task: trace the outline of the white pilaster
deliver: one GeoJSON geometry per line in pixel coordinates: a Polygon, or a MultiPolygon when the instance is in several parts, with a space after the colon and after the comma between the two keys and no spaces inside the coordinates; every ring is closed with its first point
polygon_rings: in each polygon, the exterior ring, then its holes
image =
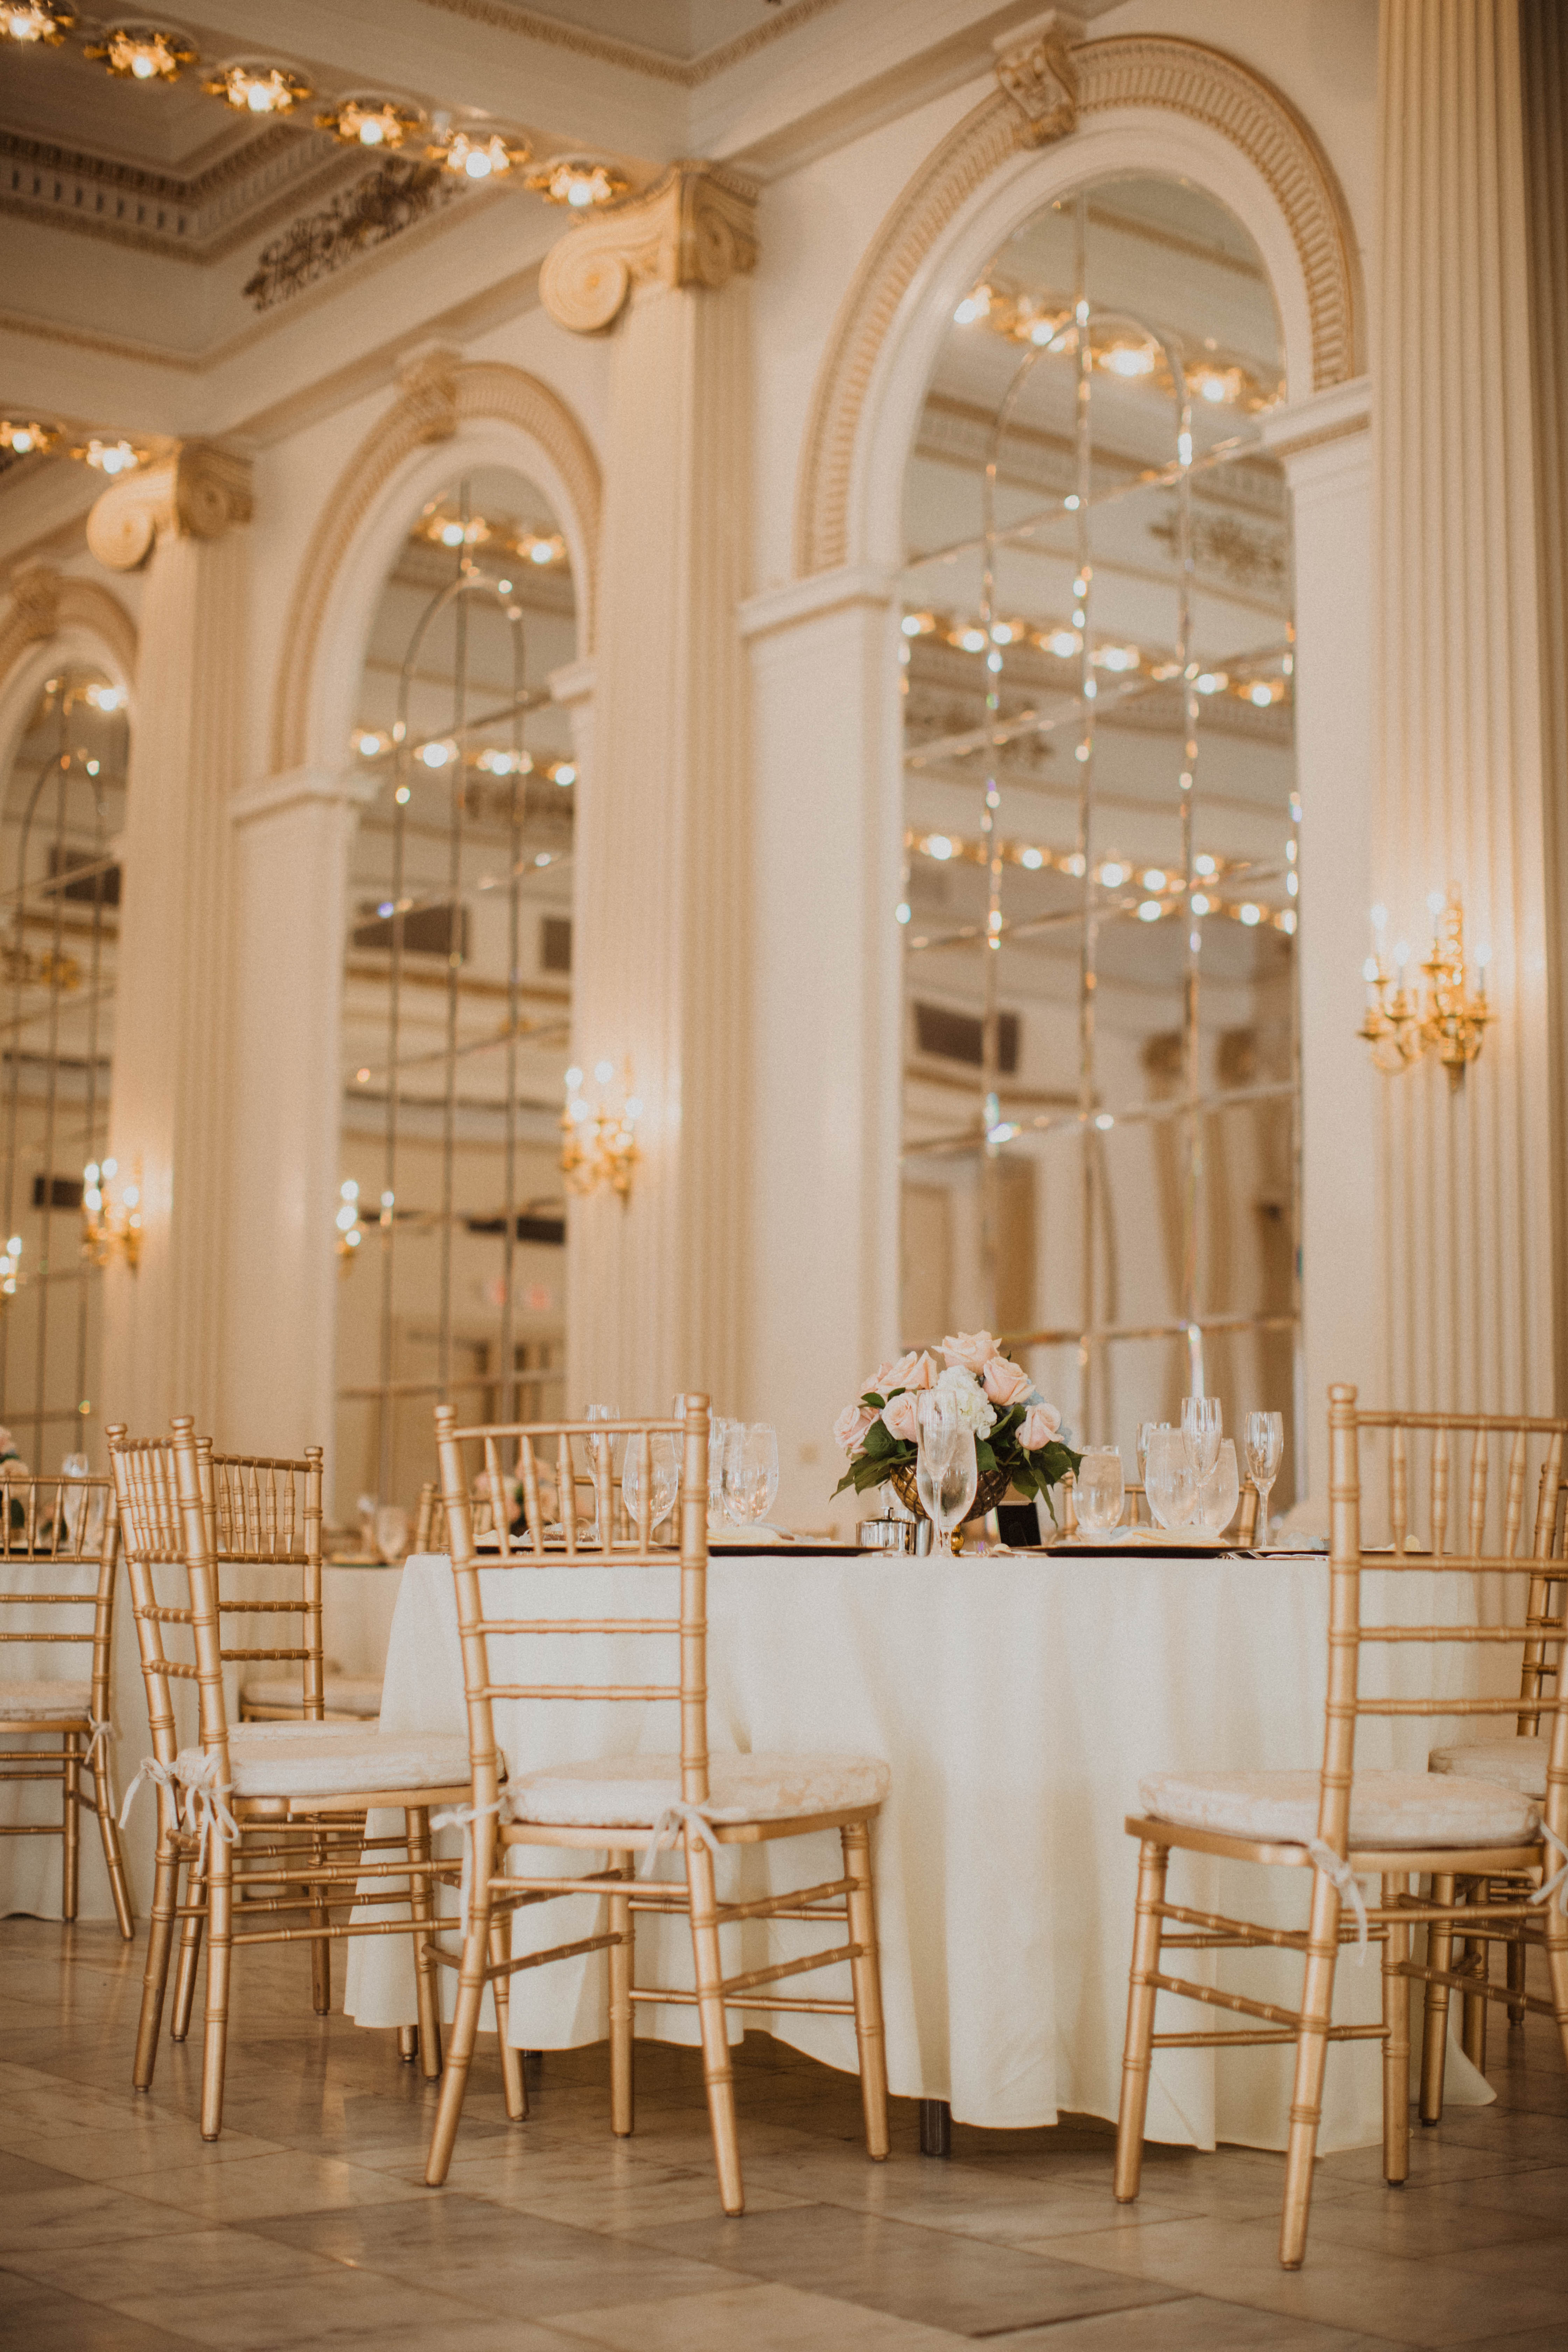
{"type": "Polygon", "coordinates": [[[220,1424],[226,1444],[283,1454],[331,1440],[334,1423],[335,1237],[342,1097],[342,926],[351,845],[360,811],[374,792],[370,780],[304,768],[272,779],[233,802],[235,945],[234,1065],[242,1080],[234,1092],[225,1270],[226,1307],[220,1424]]]}
{"type": "Polygon", "coordinates": [[[1380,65],[1380,294],[1374,336],[1378,727],[1373,876],[1394,928],[1425,952],[1427,892],[1462,885],[1468,942],[1489,942],[1495,1023],[1461,1091],[1430,1066],[1383,1087],[1388,1373],[1394,1401],[1430,1406],[1549,1410],[1552,1365],[1546,909],[1526,209],[1517,0],[1384,0],[1380,65]]]}
{"type": "Polygon", "coordinates": [[[902,814],[896,573],[873,566],[823,573],[753,598],[742,610],[751,664],[754,811],[750,877],[751,1062],[756,1075],[748,1270],[751,1312],[744,1409],[779,1426],[782,1515],[807,1526],[857,1516],[856,1497],[829,1498],[843,1466],[831,1425],[869,1372],[899,1346],[899,1134],[902,1024],[897,907],[902,814]]]}
{"type": "Polygon", "coordinates": [[[1381,1287],[1381,1175],[1377,1148],[1380,1078],[1356,1035],[1365,995],[1361,978],[1373,900],[1372,526],[1370,388],[1364,377],[1292,404],[1269,418],[1263,439],[1282,460],[1292,493],[1297,646],[1293,680],[1298,784],[1302,805],[1299,992],[1302,1097],[1301,1208],[1303,1353],[1299,1494],[1327,1501],[1326,1396],[1332,1381],[1354,1381],[1369,1396],[1384,1392],[1387,1377],[1374,1302],[1381,1287]]]}
{"type": "Polygon", "coordinates": [[[574,1402],[606,1401],[628,1412],[664,1408],[678,1389],[700,1387],[730,1401],[740,1387],[749,1081],[745,1018],[746,730],[736,606],[744,584],[748,500],[750,191],[713,166],[678,165],[647,198],[569,234],[547,258],[541,290],[560,322],[586,332],[615,323],[592,749],[577,818],[573,1013],[577,1060],[632,1064],[643,1158],[626,1204],[606,1191],[573,1202],[569,1221],[568,1364],[574,1402]]]}
{"type": "Polygon", "coordinates": [[[223,1308],[226,1088],[233,1074],[226,1032],[229,996],[227,803],[239,780],[245,722],[247,541],[238,526],[250,517],[248,464],[210,445],[186,444],[172,457],[106,491],[89,518],[89,547],[113,570],[148,569],[142,607],[136,716],[131,738],[118,969],[110,1147],[123,1184],[140,1169],[143,1235],[140,1268],[112,1265],[105,1285],[102,1414],[145,1434],[164,1431],[173,1412],[191,1412],[204,1430],[214,1426],[223,1308]]]}

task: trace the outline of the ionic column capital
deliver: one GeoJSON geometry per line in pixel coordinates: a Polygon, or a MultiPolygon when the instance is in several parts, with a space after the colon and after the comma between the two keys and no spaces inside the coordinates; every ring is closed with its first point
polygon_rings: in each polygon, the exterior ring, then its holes
{"type": "Polygon", "coordinates": [[[646,193],[573,226],[545,257],[540,275],[541,299],[552,317],[573,331],[595,332],[613,324],[637,283],[719,289],[756,264],[755,186],[715,163],[678,162],[646,193]]]}
{"type": "Polygon", "coordinates": [[[96,558],[112,571],[133,571],[145,562],[159,538],[167,535],[212,540],[251,520],[251,460],[214,443],[190,440],[156,463],[139,469],[104,492],[90,509],[87,528],[88,546],[96,558]]]}

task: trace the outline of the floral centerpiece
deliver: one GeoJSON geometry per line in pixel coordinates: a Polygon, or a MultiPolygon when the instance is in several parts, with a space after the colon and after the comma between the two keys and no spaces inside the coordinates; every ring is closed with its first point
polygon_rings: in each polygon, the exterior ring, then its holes
{"type": "Polygon", "coordinates": [[[957,1399],[960,1416],[974,1433],[977,1468],[976,1513],[994,1507],[1011,1486],[1026,1497],[1043,1494],[1055,1517],[1048,1491],[1069,1471],[1077,1473],[1081,1457],[1061,1439],[1061,1412],[1039,1395],[1026,1370],[1000,1350],[990,1332],[952,1334],[942,1341],[942,1365],[928,1351],[912,1351],[882,1368],[836,1422],[834,1436],[849,1459],[836,1494],[851,1486],[857,1493],[890,1482],[909,1509],[923,1514],[915,1486],[920,1398],[932,1390],[951,1392],[957,1399]]]}

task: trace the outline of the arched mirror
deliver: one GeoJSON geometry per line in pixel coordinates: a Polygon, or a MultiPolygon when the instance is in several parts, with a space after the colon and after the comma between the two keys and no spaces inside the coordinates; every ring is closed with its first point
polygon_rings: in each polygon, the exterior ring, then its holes
{"type": "Polygon", "coordinates": [[[571,1018],[571,880],[576,781],[565,714],[551,703],[549,676],[575,654],[574,592],[565,542],[542,492],[519,474],[486,468],[466,476],[418,514],[383,588],[363,676],[353,751],[371,795],[357,833],[346,918],[335,1516],[351,1524],[364,1497],[409,1506],[434,1470],[433,1405],[449,1398],[471,1419],[550,1412],[561,1405],[565,1221],[558,1119],[571,1018]]]}
{"type": "Polygon", "coordinates": [[[1138,1423],[1175,1417],[1184,1392],[1218,1393],[1229,1432],[1254,1408],[1284,1412],[1288,1444],[1274,1507],[1292,1499],[1300,1321],[1296,958],[1299,936],[1289,507],[1282,470],[1260,441],[1261,420],[1283,391],[1279,326],[1261,257],[1239,221],[1197,188],[1164,178],[1101,180],[1053,205],[1013,236],[956,310],[931,381],[907,474],[902,679],[905,701],[903,1326],[910,1346],[963,1326],[996,1331],[1067,1413],[1079,1442],[1119,1443],[1130,1469],[1138,1423]]]}
{"type": "Polygon", "coordinates": [[[92,1433],[100,1415],[100,1275],[112,1249],[132,1239],[137,1211],[132,1173],[107,1164],[115,976],[129,731],[125,688],[89,660],[67,660],[42,683],[22,730],[0,796],[5,1065],[0,1137],[0,1417],[29,1466],[51,1473],[69,1454],[93,1452],[92,1433]]]}

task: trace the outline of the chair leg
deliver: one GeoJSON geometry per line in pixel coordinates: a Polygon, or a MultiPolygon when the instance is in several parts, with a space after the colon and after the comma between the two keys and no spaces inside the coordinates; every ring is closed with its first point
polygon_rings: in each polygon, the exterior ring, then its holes
{"type": "Polygon", "coordinates": [[[725,2213],[739,2215],[745,2208],[739,2153],[732,2074],[722,1990],[722,1972],[713,1854],[700,1838],[686,1833],[686,1861],[698,2000],[706,2087],[721,2204],[725,2213]]]}
{"type": "MultiPolygon", "coordinates": [[[[510,1996],[508,1978],[499,1974],[492,1979],[492,1994],[495,2006],[505,2108],[509,2120],[526,2120],[528,2105],[521,2052],[512,2044],[510,2034],[510,1996]]],[[[489,1947],[491,1967],[499,1970],[511,1958],[511,1915],[491,1911],[489,1947]]]]}
{"type": "MultiPolygon", "coordinates": [[[[1462,1996],[1461,2044],[1467,2058],[1484,2074],[1486,2065],[1487,2012],[1489,2004],[1484,1993],[1467,1990],[1462,1996]]],[[[1460,1970],[1485,1986],[1489,1975],[1489,1946],[1483,1937],[1466,1937],[1461,1947],[1460,1970]]],[[[1467,1881],[1463,1900],[1468,1905],[1485,1901],[1485,1889],[1482,1881],[1467,1881]]]]}
{"type": "Polygon", "coordinates": [[[162,2013],[174,1937],[174,1913],[178,1899],[180,1860],[179,1848],[162,1822],[155,1861],[155,1880],[132,2074],[133,2088],[146,2091],[152,2084],[159,2041],[162,2013]]]}
{"type": "Polygon", "coordinates": [[[447,2177],[461,2114],[479,2024],[489,1945],[490,1901],[488,1879],[477,1874],[464,1923],[464,1938],[454,2019],[447,2045],[437,2117],[432,2135],[425,2176],[427,2186],[440,2186],[447,2177]]]}
{"type": "MultiPolygon", "coordinates": [[[[1425,1990],[1419,2113],[1421,2124],[1433,2126],[1441,2121],[1444,2097],[1449,1992],[1447,1985],[1427,1982],[1425,1990]]],[[[1452,1924],[1442,1920],[1430,1925],[1427,1937],[1427,1966],[1435,1971],[1448,1971],[1451,1964],[1454,1939],[1452,1924]]],[[[1457,1881],[1452,1874],[1434,1874],[1431,1898],[1436,1906],[1453,1906],[1457,1881]]]]}
{"type": "Polygon", "coordinates": [[[1169,1849],[1150,1840],[1141,1844],[1134,1937],[1131,1969],[1113,2192],[1117,2202],[1133,2202],[1139,2194],[1157,1990],[1152,1980],[1159,1970],[1163,1924],[1155,1908],[1165,1900],[1169,1849]]]}
{"type": "Polygon", "coordinates": [[[850,1962],[867,2151],[873,2161],[886,2161],[889,2152],[887,2069],[868,1823],[862,1822],[846,1826],[840,1833],[845,1876],[852,1881],[847,1902],[850,1942],[861,1948],[860,1957],[850,1962]]]}
{"type": "Polygon", "coordinates": [[[182,2043],[187,2039],[193,2010],[207,1900],[207,1883],[200,1874],[198,1862],[193,1857],[186,1878],[185,1901],[187,1915],[180,1923],[180,1941],[170,2029],[172,2041],[182,2043]]]}
{"type": "Polygon", "coordinates": [[[1287,2269],[1300,2268],[1305,2252],[1316,2146],[1321,2118],[1322,2086],[1336,1969],[1342,1906],[1339,1891],[1322,1871],[1315,1872],[1289,2128],[1280,2241],[1280,2263],[1287,2269]]]}
{"type": "Polygon", "coordinates": [[[1522,2027],[1527,2012],[1525,2003],[1527,1947],[1517,1937],[1506,1945],[1506,1983],[1510,1998],[1507,2004],[1507,2017],[1510,2028],[1522,2027]]]}
{"type": "Polygon", "coordinates": [[[117,1922],[123,1940],[133,1940],[134,1926],[115,1811],[114,1792],[106,1753],[106,1741],[100,1739],[92,1752],[91,1768],[93,1775],[95,1804],[117,1922]]]}
{"type": "MultiPolygon", "coordinates": [[[[611,2080],[611,2126],[614,2136],[627,2137],[633,2133],[635,2117],[634,2007],[631,1996],[635,1969],[634,1916],[628,1894],[608,1897],[608,1932],[626,1939],[610,1947],[607,1956],[608,1966],[611,2080]]],[[[633,1865],[633,1854],[618,1850],[608,1854],[609,1866],[629,1882],[633,1865]]]]}
{"type": "MultiPolygon", "coordinates": [[[[331,1924],[329,1908],[325,1900],[311,1902],[310,1919],[313,1934],[310,1947],[312,2005],[315,2015],[324,2017],[331,2012],[331,1947],[328,1933],[331,1924]]],[[[318,1869],[325,1866],[328,1857],[327,1837],[318,1833],[309,1841],[310,1857],[318,1869]]],[[[322,1892],[319,1879],[311,1890],[316,1895],[322,1892]]]]}
{"type": "Polygon", "coordinates": [[[232,1850],[220,1834],[215,1832],[210,1841],[206,1885],[207,1924],[206,1995],[203,2062],[201,2136],[205,2142],[217,2139],[221,2133],[231,1972],[233,1917],[232,1850]]]}
{"type": "Polygon", "coordinates": [[[1559,1906],[1561,1897],[1554,1896],[1544,1906],[1545,1916],[1544,1939],[1553,2016],[1558,2028],[1564,2061],[1568,2063],[1568,1919],[1559,1906]]]}
{"type": "MultiPolygon", "coordinates": [[[[1384,2171],[1388,2184],[1403,2186],[1408,2176],[1410,1990],[1411,1980],[1402,1970],[1409,1957],[1411,1935],[1408,1919],[1390,1921],[1383,1957],[1384,2070],[1384,2171]]],[[[1386,1910],[1400,1906],[1408,1889],[1408,1877],[1402,1874],[1383,1878],[1383,1905],[1386,1910]]]]}
{"type": "Polygon", "coordinates": [[[78,1916],[79,1898],[79,1813],[80,1759],[79,1734],[68,1731],[64,1736],[61,1772],[62,1790],[62,1918],[73,1923],[78,1916]]]}
{"type": "Polygon", "coordinates": [[[409,1860],[410,1912],[419,1929],[413,1938],[416,1973],[417,2048],[399,2053],[411,2060],[417,2054],[426,2080],[439,2077],[442,2063],[437,1965],[426,1948],[436,1927],[432,1884],[426,1872],[431,1859],[428,1808],[406,1808],[405,1823],[409,1860]]]}

